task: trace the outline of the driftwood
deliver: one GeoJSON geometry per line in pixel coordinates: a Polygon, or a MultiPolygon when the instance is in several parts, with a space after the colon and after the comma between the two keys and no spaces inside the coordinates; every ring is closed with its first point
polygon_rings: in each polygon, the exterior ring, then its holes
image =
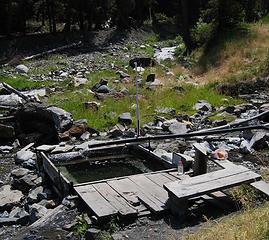
{"type": "Polygon", "coordinates": [[[33,99],[26,95],[13,88],[13,87],[3,82],[2,84],[8,91],[17,95],[23,99],[27,102],[33,101],[33,99]]]}
{"type": "Polygon", "coordinates": [[[46,51],[33,55],[23,58],[23,60],[27,61],[30,60],[35,59],[40,57],[44,57],[42,56],[58,52],[64,50],[71,48],[76,47],[82,44],[82,43],[80,40],[79,42],[66,45],[56,48],[46,51]]]}

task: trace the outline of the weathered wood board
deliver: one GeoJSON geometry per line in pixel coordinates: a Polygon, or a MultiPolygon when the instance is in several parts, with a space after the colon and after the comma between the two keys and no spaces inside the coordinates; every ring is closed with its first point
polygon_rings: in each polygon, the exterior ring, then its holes
{"type": "Polygon", "coordinates": [[[75,187],[75,190],[77,193],[83,200],[94,213],[98,218],[102,218],[112,216],[118,213],[118,212],[102,195],[91,185],[85,185],[87,186],[83,186],[75,187]]]}
{"type": "Polygon", "coordinates": [[[232,172],[228,169],[222,170],[194,177],[179,181],[168,183],[164,185],[165,189],[171,194],[180,199],[186,198],[190,198],[202,195],[211,192],[213,192],[227,188],[233,187],[239,185],[243,183],[250,183],[261,179],[261,176],[251,171],[236,172],[232,172]]]}
{"type": "Polygon", "coordinates": [[[133,207],[113,189],[106,183],[97,183],[99,184],[94,184],[93,187],[110,203],[120,214],[120,215],[124,216],[137,215],[137,210],[133,207]]]}
{"type": "Polygon", "coordinates": [[[262,192],[268,196],[269,196],[269,184],[261,180],[262,181],[259,181],[251,183],[251,187],[252,186],[258,190],[262,192]]]}

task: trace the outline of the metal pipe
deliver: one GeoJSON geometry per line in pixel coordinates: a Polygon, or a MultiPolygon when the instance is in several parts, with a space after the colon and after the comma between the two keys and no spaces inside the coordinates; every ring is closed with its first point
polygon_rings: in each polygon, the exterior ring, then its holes
{"type": "Polygon", "coordinates": [[[169,139],[183,138],[184,139],[192,137],[201,136],[205,136],[218,134],[229,133],[247,130],[256,129],[262,129],[268,131],[269,131],[269,124],[264,124],[266,125],[259,125],[242,127],[227,129],[223,129],[215,130],[211,131],[210,129],[207,131],[200,131],[192,132],[184,134],[180,134],[152,136],[146,137],[134,138],[119,140],[112,141],[101,143],[89,145],[89,148],[95,148],[99,147],[115,145],[122,144],[135,143],[151,141],[155,141],[169,139]]]}

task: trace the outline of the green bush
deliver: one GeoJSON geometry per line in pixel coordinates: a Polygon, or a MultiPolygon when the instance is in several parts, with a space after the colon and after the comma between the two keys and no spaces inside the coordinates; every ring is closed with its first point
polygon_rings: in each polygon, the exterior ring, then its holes
{"type": "Polygon", "coordinates": [[[215,30],[216,27],[214,22],[208,23],[204,22],[202,18],[200,18],[196,25],[191,31],[191,37],[193,42],[199,46],[200,46],[206,43],[213,37],[215,30]]]}

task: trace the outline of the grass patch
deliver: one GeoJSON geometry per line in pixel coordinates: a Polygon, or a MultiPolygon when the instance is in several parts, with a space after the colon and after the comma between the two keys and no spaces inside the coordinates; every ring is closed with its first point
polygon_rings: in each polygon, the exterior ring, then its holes
{"type": "Polygon", "coordinates": [[[194,234],[184,237],[184,240],[210,240],[214,239],[229,240],[237,240],[241,239],[248,240],[264,240],[269,239],[269,220],[268,222],[269,214],[269,204],[267,201],[263,206],[256,208],[249,209],[245,211],[235,215],[226,217],[216,224],[210,221],[198,232],[194,234]]]}
{"type": "Polygon", "coordinates": [[[211,40],[208,45],[201,48],[193,53],[193,58],[197,60],[197,62],[190,72],[195,75],[195,81],[204,83],[215,82],[224,82],[222,81],[232,82],[249,79],[259,76],[263,76],[268,74],[268,62],[269,36],[268,25],[269,27],[268,15],[262,21],[255,23],[242,25],[240,29],[231,30],[226,32],[220,33],[216,38],[211,40]]]}
{"type": "Polygon", "coordinates": [[[50,87],[55,85],[55,82],[49,81],[33,81],[29,80],[25,77],[24,76],[16,75],[13,77],[0,76],[0,82],[4,82],[15,88],[19,90],[27,90],[37,88],[46,87],[50,87]]]}
{"type": "MultiPolygon", "coordinates": [[[[92,73],[87,76],[90,82],[86,87],[66,90],[65,92],[59,92],[50,96],[49,103],[56,105],[72,113],[75,119],[87,119],[90,126],[100,130],[106,130],[117,123],[119,115],[124,112],[129,112],[135,117],[135,109],[133,106],[135,103],[135,88],[131,82],[128,86],[124,85],[114,85],[112,81],[116,76],[115,72],[105,70],[98,72],[92,73]],[[96,112],[84,108],[84,103],[90,101],[97,101],[96,98],[86,89],[91,87],[103,78],[108,79],[110,87],[113,87],[119,90],[122,87],[126,87],[129,89],[130,95],[120,99],[115,99],[107,96],[101,103],[100,109],[96,112]]],[[[140,99],[141,123],[146,123],[154,120],[155,114],[155,109],[158,107],[168,107],[175,108],[180,113],[185,112],[183,113],[194,114],[193,105],[199,100],[203,99],[208,101],[213,105],[217,107],[227,105],[240,103],[239,100],[230,98],[229,102],[224,104],[223,99],[227,96],[221,95],[210,86],[196,87],[189,85],[183,86],[184,91],[180,92],[169,87],[164,87],[154,91],[149,90],[144,87],[139,89],[140,99]]]]}

